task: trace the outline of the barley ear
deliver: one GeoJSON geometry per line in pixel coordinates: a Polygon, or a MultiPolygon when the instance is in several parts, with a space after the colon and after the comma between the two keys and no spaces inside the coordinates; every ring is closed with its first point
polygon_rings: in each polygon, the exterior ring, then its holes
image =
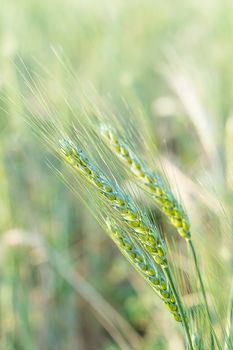
{"type": "Polygon", "coordinates": [[[65,139],[60,142],[61,154],[62,156],[70,165],[74,169],[96,188],[100,196],[114,211],[120,218],[124,224],[128,226],[131,233],[133,235],[139,240],[145,249],[154,259],[157,264],[161,266],[166,267],[168,263],[167,262],[166,246],[159,233],[134,203],[131,197],[125,194],[119,186],[113,183],[103,174],[100,171],[86,156],[83,151],[78,149],[70,140],[65,139]]]}
{"type": "Polygon", "coordinates": [[[134,239],[132,239],[125,229],[120,228],[112,219],[108,218],[107,217],[106,222],[107,232],[122,253],[128,260],[137,271],[138,271],[157,294],[164,303],[176,321],[181,322],[181,317],[179,313],[178,307],[174,295],[170,289],[163,271],[154,263],[153,259],[151,259],[143,248],[143,247],[136,243],[134,239]]]}
{"type": "Polygon", "coordinates": [[[100,126],[101,134],[107,145],[112,151],[123,163],[129,172],[146,191],[151,195],[158,207],[166,216],[171,223],[177,230],[180,236],[184,238],[190,238],[190,223],[187,215],[181,204],[176,199],[168,185],[164,180],[160,173],[154,173],[143,161],[139,159],[129,146],[123,141],[113,129],[109,128],[105,125],[100,126]]]}

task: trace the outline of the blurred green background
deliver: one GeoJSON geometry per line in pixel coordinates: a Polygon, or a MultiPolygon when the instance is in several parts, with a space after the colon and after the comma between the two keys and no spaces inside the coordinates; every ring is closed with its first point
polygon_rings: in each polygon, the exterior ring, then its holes
{"type": "MultiPolygon", "coordinates": [[[[160,302],[129,265],[98,226],[87,210],[46,164],[51,158],[50,152],[36,137],[22,116],[30,111],[46,118],[46,111],[38,105],[35,97],[27,88],[23,76],[28,68],[32,73],[31,79],[39,85],[41,76],[43,93],[54,101],[53,109],[64,119],[69,118],[69,111],[63,99],[79,92],[80,85],[92,85],[104,100],[111,96],[113,111],[125,114],[123,99],[136,111],[142,110],[145,117],[145,127],[160,155],[172,160],[181,182],[187,207],[192,211],[192,223],[195,231],[204,222],[217,237],[221,227],[228,225],[219,218],[221,209],[219,203],[223,198],[231,214],[233,177],[232,179],[233,140],[233,43],[233,2],[225,0],[142,0],[1,0],[0,9],[0,247],[0,349],[8,350],[54,349],[59,350],[182,349],[181,330],[164,310],[160,302]],[[196,211],[204,206],[208,219],[196,211]],[[197,183],[191,181],[195,178],[199,179],[197,183]]],[[[224,260],[231,259],[230,247],[222,252],[224,260]]]]}

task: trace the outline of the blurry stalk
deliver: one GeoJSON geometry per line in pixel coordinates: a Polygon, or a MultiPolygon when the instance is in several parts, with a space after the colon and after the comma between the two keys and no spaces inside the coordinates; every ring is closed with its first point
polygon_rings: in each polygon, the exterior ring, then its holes
{"type": "Polygon", "coordinates": [[[225,341],[224,350],[232,350],[233,348],[233,336],[232,338],[233,330],[233,278],[232,281],[230,292],[230,298],[228,307],[227,318],[226,330],[225,341]]]}
{"type": "Polygon", "coordinates": [[[168,64],[164,69],[164,74],[167,82],[179,99],[187,113],[186,115],[195,128],[196,132],[199,137],[199,141],[210,163],[210,169],[215,177],[216,183],[222,184],[222,181],[224,177],[223,169],[216,144],[215,133],[215,126],[212,120],[210,113],[205,105],[203,104],[202,97],[195,83],[195,77],[185,67],[184,63],[175,52],[169,51],[169,61],[172,59],[170,66],[168,64]]]}
{"type": "Polygon", "coordinates": [[[226,124],[225,137],[225,146],[226,164],[226,178],[228,187],[232,192],[233,190],[233,116],[231,116],[228,120],[226,124]]]}
{"type": "Polygon", "coordinates": [[[191,253],[194,263],[195,269],[198,279],[200,285],[201,291],[203,298],[205,308],[207,317],[208,317],[210,329],[211,345],[211,349],[214,349],[214,340],[215,340],[218,347],[221,350],[221,348],[218,340],[213,327],[212,325],[212,321],[210,312],[208,304],[207,297],[204,284],[199,267],[199,263],[198,262],[196,252],[193,243],[191,239],[186,239],[188,245],[189,245],[191,253]]]}
{"type": "MultiPolygon", "coordinates": [[[[1,321],[3,328],[1,329],[2,337],[2,342],[10,349],[15,349],[15,344],[16,344],[26,350],[35,350],[37,347],[35,343],[35,336],[30,311],[30,300],[28,292],[28,288],[25,287],[22,276],[24,271],[22,271],[22,259],[21,252],[14,247],[8,251],[6,251],[5,262],[4,266],[6,267],[3,272],[2,294],[1,302],[4,302],[1,306],[1,315],[3,312],[4,320],[1,321]]],[[[5,254],[4,250],[1,250],[1,257],[5,254]]],[[[3,241],[1,241],[1,246],[3,246],[3,241]]]]}
{"type": "Polygon", "coordinates": [[[198,336],[200,335],[194,333],[192,337],[193,342],[194,350],[204,350],[204,347],[202,339],[198,336]]]}
{"type": "Polygon", "coordinates": [[[0,148],[0,191],[1,195],[0,202],[0,228],[3,232],[9,228],[10,227],[11,219],[11,211],[10,198],[8,189],[9,189],[7,177],[5,169],[4,158],[2,152],[2,148],[0,148]]]}
{"type": "Polygon", "coordinates": [[[23,129],[24,121],[22,117],[23,113],[23,109],[22,98],[20,90],[19,83],[17,76],[17,68],[12,62],[14,59],[14,53],[10,53],[3,58],[2,63],[2,69],[6,77],[4,83],[4,88],[6,97],[7,96],[6,100],[7,104],[7,111],[8,117],[11,122],[12,130],[17,134],[23,129]]]}

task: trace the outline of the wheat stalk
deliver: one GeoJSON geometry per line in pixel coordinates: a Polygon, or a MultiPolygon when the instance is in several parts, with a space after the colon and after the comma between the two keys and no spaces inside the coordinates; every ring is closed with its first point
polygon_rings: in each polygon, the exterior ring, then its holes
{"type": "Polygon", "coordinates": [[[228,308],[227,317],[227,323],[226,328],[225,341],[224,350],[231,350],[233,347],[233,279],[232,281],[230,291],[230,295],[228,308]]]}

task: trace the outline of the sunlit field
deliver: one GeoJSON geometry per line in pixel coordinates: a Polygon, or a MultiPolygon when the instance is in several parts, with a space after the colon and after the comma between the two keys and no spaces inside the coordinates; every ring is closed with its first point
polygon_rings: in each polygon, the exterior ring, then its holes
{"type": "Polygon", "coordinates": [[[233,350],[233,20],[233,2],[229,0],[142,0],[34,0],[0,0],[0,287],[0,350],[233,350]]]}

